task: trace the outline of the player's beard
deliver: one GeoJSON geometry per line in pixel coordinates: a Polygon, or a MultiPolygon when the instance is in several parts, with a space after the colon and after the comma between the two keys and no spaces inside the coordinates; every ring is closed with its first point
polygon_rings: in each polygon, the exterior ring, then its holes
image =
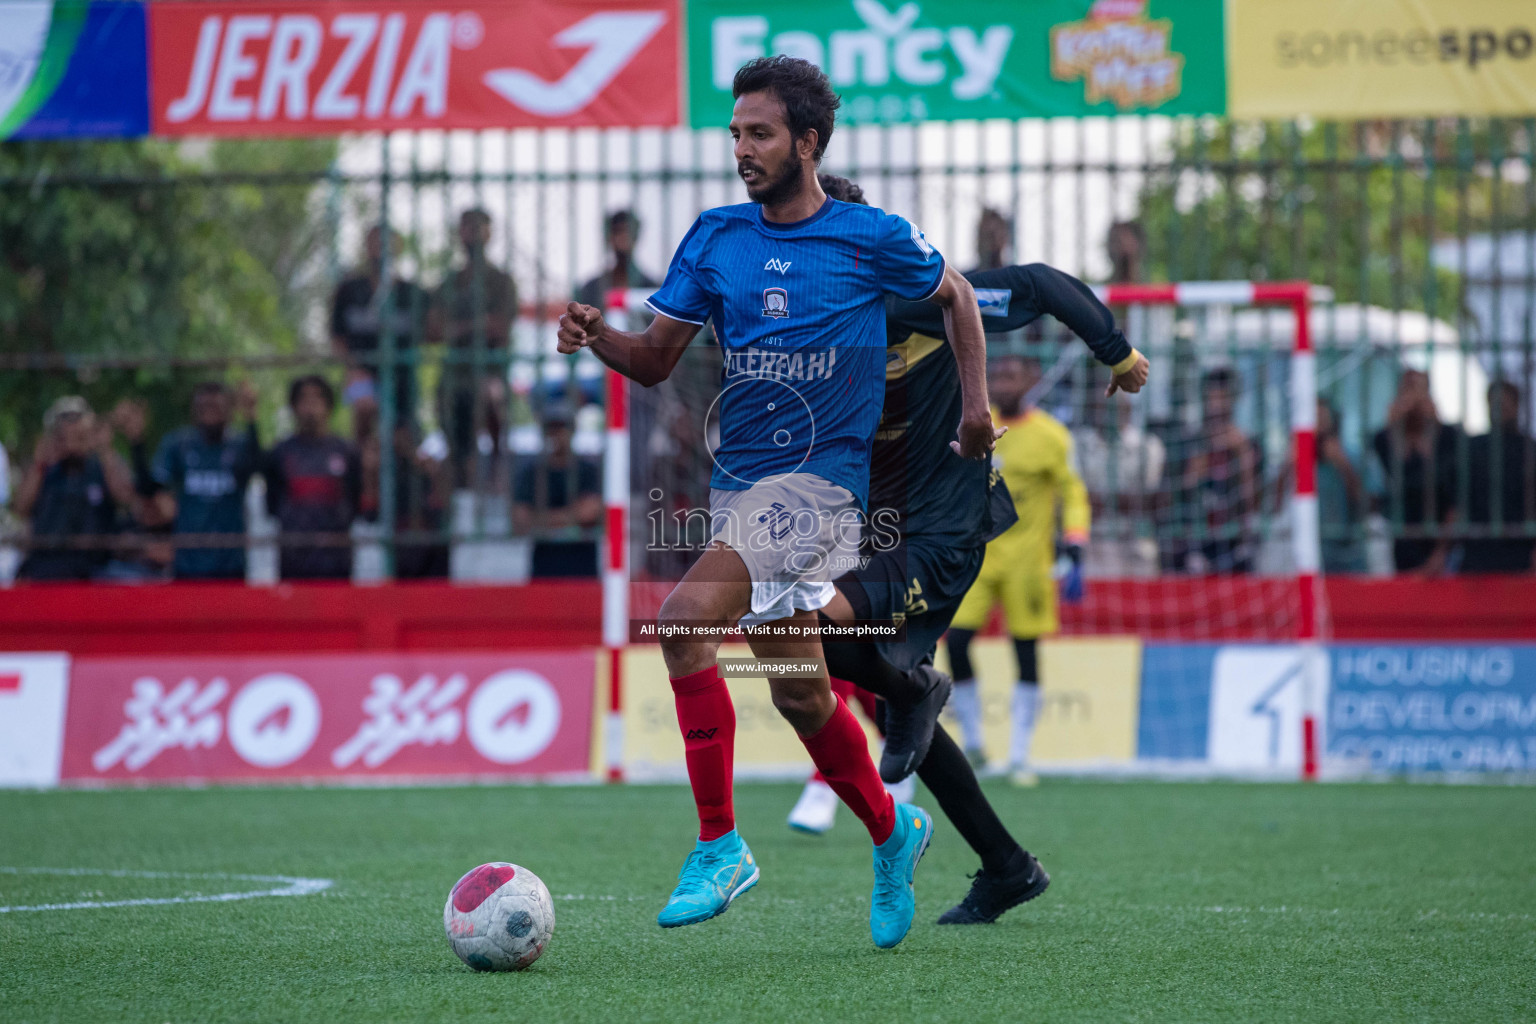
{"type": "Polygon", "coordinates": [[[763,184],[747,187],[747,196],[752,202],[765,205],[777,205],[794,198],[803,187],[805,180],[805,168],[802,161],[789,158],[780,174],[763,184]]]}

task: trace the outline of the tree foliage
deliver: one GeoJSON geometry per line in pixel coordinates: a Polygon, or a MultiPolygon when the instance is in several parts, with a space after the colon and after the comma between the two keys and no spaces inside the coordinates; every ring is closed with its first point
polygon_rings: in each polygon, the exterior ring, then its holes
{"type": "Polygon", "coordinates": [[[228,142],[206,145],[135,139],[131,141],[0,144],[0,353],[68,362],[70,369],[0,371],[0,439],[12,445],[36,435],[45,406],[60,394],[82,392],[100,411],[126,395],[149,400],[157,431],[183,421],[192,385],[219,372],[177,370],[174,360],[295,352],[304,320],[323,281],[315,269],[330,240],[314,184],[333,163],[336,141],[228,142]],[[247,176],[266,171],[283,172],[281,183],[255,183],[247,176]],[[103,358],[135,361],[133,368],[104,368],[94,364],[103,358]]]}
{"type": "Polygon", "coordinates": [[[1425,311],[1454,319],[1460,300],[1455,272],[1434,266],[1430,251],[1438,240],[1460,238],[1477,231],[1532,230],[1529,128],[1523,125],[1421,122],[1277,124],[1191,121],[1177,127],[1169,162],[1150,169],[1140,195],[1140,217],[1148,239],[1148,274],[1159,280],[1230,278],[1265,280],[1304,279],[1333,287],[1337,300],[1425,311]]]}

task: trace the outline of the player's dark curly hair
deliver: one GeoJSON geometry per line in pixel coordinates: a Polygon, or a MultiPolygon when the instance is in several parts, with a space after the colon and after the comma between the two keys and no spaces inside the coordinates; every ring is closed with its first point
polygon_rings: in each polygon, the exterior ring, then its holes
{"type": "Polygon", "coordinates": [[[869,205],[861,187],[844,177],[824,172],[818,174],[818,180],[824,192],[832,199],[858,205],[869,205]]]}
{"type": "Polygon", "coordinates": [[[825,73],[814,64],[802,59],[783,55],[754,58],[736,72],[733,85],[733,98],[756,92],[772,92],[785,106],[787,123],[793,138],[799,139],[809,130],[817,131],[817,144],[812,157],[819,164],[833,133],[836,113],[841,101],[833,90],[825,73]]]}

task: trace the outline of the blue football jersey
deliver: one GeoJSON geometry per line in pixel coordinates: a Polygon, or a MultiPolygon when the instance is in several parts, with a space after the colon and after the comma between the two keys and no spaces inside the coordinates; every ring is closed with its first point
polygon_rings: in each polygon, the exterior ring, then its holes
{"type": "Polygon", "coordinates": [[[761,480],[795,472],[812,473],[847,489],[864,505],[867,497],[871,446],[883,403],[886,359],[885,294],[916,300],[930,297],[941,285],[945,262],[920,231],[901,217],[873,208],[828,199],[814,216],[789,225],[766,222],[757,203],[718,208],[701,214],[676,251],[663,285],[648,302],[657,313],[696,325],[712,318],[724,358],[718,411],[720,427],[711,487],[740,491],[761,480]]]}

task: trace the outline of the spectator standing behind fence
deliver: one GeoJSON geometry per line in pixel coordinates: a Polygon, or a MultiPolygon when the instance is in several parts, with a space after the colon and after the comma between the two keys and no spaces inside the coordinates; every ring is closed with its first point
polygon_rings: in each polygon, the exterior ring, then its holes
{"type": "MultiPolygon", "coordinates": [[[[175,524],[174,576],[179,579],[245,579],[246,569],[245,535],[246,531],[245,494],[250,479],[260,466],[261,455],[255,422],[257,395],[250,383],[242,383],[233,395],[221,382],[207,381],[194,388],[190,424],[165,435],[148,470],[150,482],[139,480],[139,492],[154,503],[165,499],[170,506],[160,514],[175,524]],[[238,412],[244,428],[231,430],[232,410],[238,412]]],[[[135,443],[136,464],[143,447],[135,443]]],[[[136,478],[144,475],[143,467],[136,465],[136,478]]]]}
{"type": "MultiPolygon", "coordinates": [[[[394,576],[398,579],[440,578],[449,575],[450,549],[442,537],[449,487],[443,462],[421,451],[417,430],[412,424],[401,423],[394,430],[394,576]]],[[[382,503],[381,488],[382,458],[376,431],[360,448],[362,480],[360,511],[364,518],[377,521],[382,503]]]]}
{"type": "Polygon", "coordinates": [[[1229,368],[1221,367],[1208,371],[1201,379],[1202,425],[1179,440],[1176,447],[1175,476],[1179,492],[1174,496],[1175,511],[1182,521],[1178,535],[1170,540],[1167,553],[1173,569],[1223,573],[1248,573],[1253,571],[1255,554],[1250,519],[1259,509],[1261,464],[1259,449],[1235,423],[1235,373],[1229,368]],[[1200,557],[1200,565],[1193,564],[1193,555],[1200,557]]]}
{"type": "Polygon", "coordinates": [[[1316,426],[1316,487],[1321,535],[1321,553],[1324,572],[1329,574],[1365,572],[1366,566],[1361,531],[1362,518],[1369,507],[1365,487],[1339,436],[1337,415],[1329,403],[1319,398],[1317,403],[1316,426]]]}
{"type": "MultiPolygon", "coordinates": [[[[1435,526],[1449,526],[1455,519],[1455,463],[1460,432],[1454,427],[1440,422],[1426,372],[1409,369],[1401,373],[1397,394],[1388,410],[1388,423],[1374,436],[1373,447],[1383,469],[1385,482],[1384,510],[1389,522],[1421,533],[1435,526]]],[[[1392,546],[1396,571],[1436,574],[1444,570],[1451,545],[1444,536],[1398,537],[1392,546]]]]}
{"type": "Polygon", "coordinates": [[[329,431],[336,398],[330,384],[318,376],[303,376],[291,382],[289,400],[298,431],[272,449],[264,463],[267,509],[279,521],[280,574],[283,579],[350,579],[353,557],[350,530],[359,508],[361,495],[361,466],[357,448],[329,431]]]}
{"type": "Polygon", "coordinates": [[[1011,220],[997,209],[983,207],[978,221],[977,232],[978,271],[998,269],[1010,265],[1009,255],[1012,245],[1013,228],[1011,220]]]}
{"type": "Polygon", "coordinates": [[[606,222],[606,241],[610,256],[609,264],[602,273],[582,284],[575,294],[576,301],[605,310],[609,308],[608,296],[614,289],[653,288],[659,284],[635,264],[633,256],[640,225],[632,210],[622,209],[610,214],[606,222]]]}
{"type": "Polygon", "coordinates": [[[513,492],[513,520],[516,531],[523,535],[533,533],[539,538],[533,546],[531,575],[538,577],[596,576],[597,570],[596,545],[592,539],[582,539],[582,534],[596,526],[602,513],[601,482],[596,464],[574,456],[571,446],[574,420],[572,410],[565,404],[552,404],[543,412],[544,450],[538,459],[523,464],[517,472],[513,492]]]}
{"type": "Polygon", "coordinates": [[[1133,421],[1137,406],[1121,401],[1098,403],[1099,415],[1117,417],[1117,429],[1109,436],[1090,426],[1073,432],[1081,474],[1092,503],[1093,521],[1099,525],[1087,553],[1090,573],[1109,576],[1156,576],[1158,569],[1157,541],[1151,536],[1136,536],[1137,524],[1154,520],[1158,508],[1167,452],[1162,440],[1133,421]]]}
{"type": "Polygon", "coordinates": [[[113,449],[111,427],[97,420],[83,397],[69,396],[54,401],[44,418],[44,430],[29,466],[17,487],[14,510],[31,523],[30,551],[18,569],[18,578],[37,580],[87,580],[102,573],[111,561],[113,538],[118,529],[119,510],[133,507],[135,496],[130,468],[113,449]]]}
{"type": "Polygon", "coordinates": [[[432,339],[446,342],[448,350],[438,397],[439,420],[447,434],[454,486],[468,486],[477,433],[482,425],[488,426],[494,455],[502,446],[502,410],[487,406],[484,378],[505,376],[505,354],[517,308],[517,291],[511,276],[488,262],[486,249],[491,237],[491,219],[483,209],[470,209],[460,215],[459,232],[464,251],[464,263],[444,280],[434,296],[429,327],[432,339]]]}
{"type": "Polygon", "coordinates": [[[1490,433],[1469,439],[1469,485],[1467,523],[1492,530],[1496,507],[1501,519],[1497,532],[1503,536],[1467,539],[1463,544],[1462,573],[1520,573],[1531,572],[1534,541],[1526,531],[1526,525],[1536,518],[1536,442],[1520,429],[1521,392],[1515,384],[1508,381],[1496,381],[1489,387],[1490,433]]]}
{"type": "Polygon", "coordinates": [[[349,375],[343,397],[359,416],[369,416],[378,401],[378,383],[382,378],[381,352],[384,329],[388,325],[397,355],[394,371],[395,414],[397,422],[414,422],[417,414],[416,365],[411,356],[425,334],[426,317],[430,302],[426,291],[397,271],[401,246],[399,236],[390,231],[392,275],[389,297],[382,295],[385,229],[375,225],[365,237],[365,262],[361,268],[338,285],[332,303],[331,333],[334,353],[346,361],[349,375]]]}

